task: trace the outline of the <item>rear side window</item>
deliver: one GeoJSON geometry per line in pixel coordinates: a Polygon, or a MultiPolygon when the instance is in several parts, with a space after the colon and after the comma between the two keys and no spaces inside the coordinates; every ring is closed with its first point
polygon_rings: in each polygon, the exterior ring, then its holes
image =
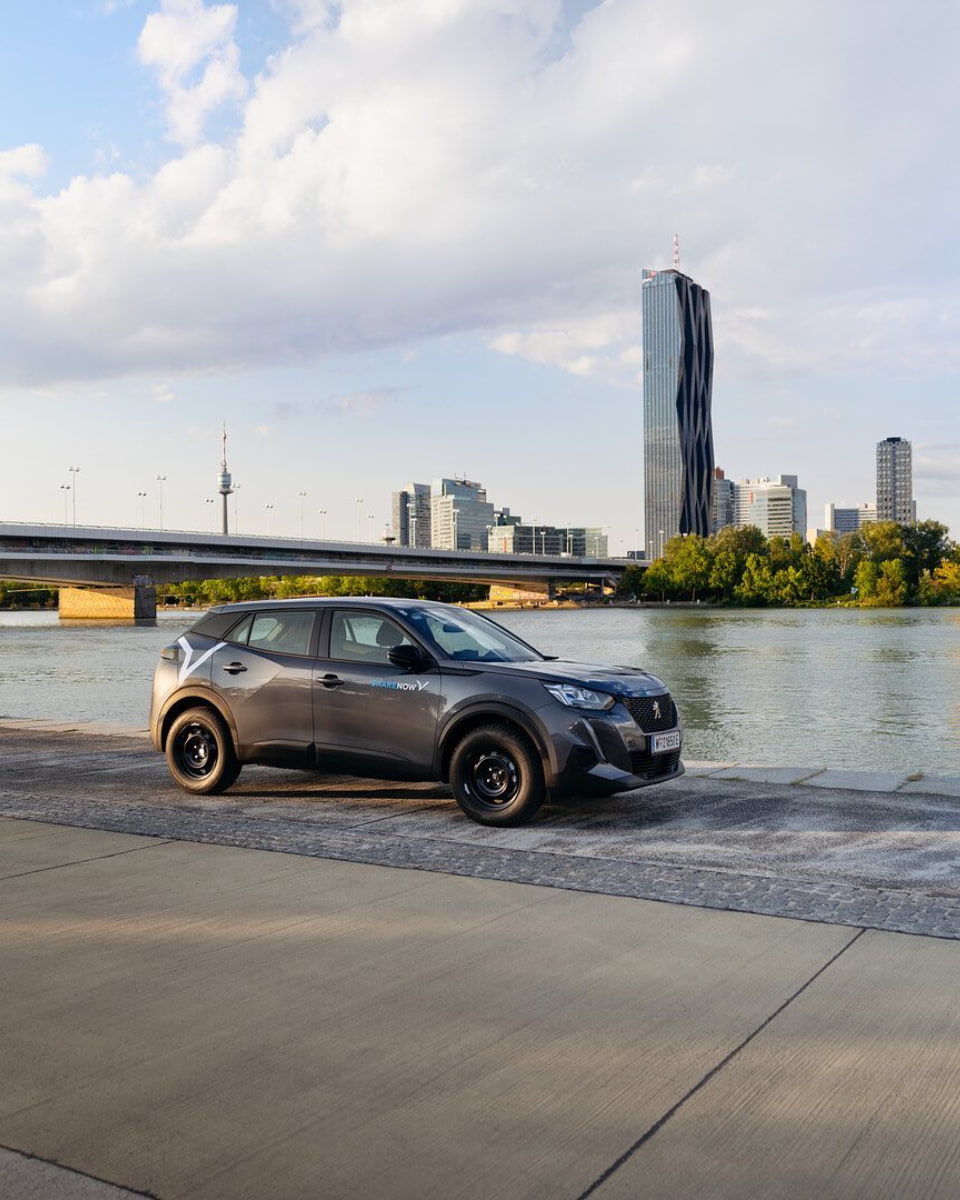
{"type": "Polygon", "coordinates": [[[229,634],[226,640],[236,643],[245,645],[248,639],[251,625],[253,620],[253,614],[247,614],[236,626],[229,634]]]}
{"type": "Polygon", "coordinates": [[[254,614],[247,641],[248,646],[252,649],[260,649],[278,653],[305,655],[309,653],[311,637],[315,614],[307,609],[282,612],[273,611],[254,614]]]}
{"type": "Polygon", "coordinates": [[[218,640],[224,637],[226,633],[238,620],[237,611],[222,613],[210,613],[201,618],[197,623],[192,626],[190,632],[200,634],[218,640]]]}

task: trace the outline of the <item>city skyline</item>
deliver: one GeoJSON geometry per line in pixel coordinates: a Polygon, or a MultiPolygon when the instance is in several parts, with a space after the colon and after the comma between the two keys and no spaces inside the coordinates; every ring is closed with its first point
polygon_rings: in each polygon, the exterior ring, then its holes
{"type": "Polygon", "coordinates": [[[299,0],[238,6],[189,0],[39,0],[6,13],[0,115],[0,408],[11,449],[0,484],[0,519],[201,529],[218,526],[217,437],[226,420],[240,531],[352,539],[390,524],[390,494],[399,478],[475,477],[531,520],[609,527],[610,553],[630,550],[642,525],[642,266],[669,270],[678,231],[681,269],[711,292],[714,325],[713,452],[730,479],[796,474],[813,513],[874,499],[875,444],[893,434],[911,441],[917,518],[942,520],[960,537],[960,441],[955,414],[958,366],[957,248],[950,118],[959,89],[950,58],[957,18],[941,7],[920,23],[893,0],[769,10],[738,0],[722,12],[701,0],[674,5],[523,2],[376,5],[299,0]]]}

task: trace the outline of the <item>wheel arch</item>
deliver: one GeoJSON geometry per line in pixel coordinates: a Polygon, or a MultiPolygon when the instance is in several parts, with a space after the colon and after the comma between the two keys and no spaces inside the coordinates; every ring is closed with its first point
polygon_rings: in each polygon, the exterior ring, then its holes
{"type": "Polygon", "coordinates": [[[227,707],[214,693],[199,689],[184,693],[178,693],[170,699],[160,715],[160,740],[159,749],[164,752],[170,728],[179,714],[191,708],[206,707],[216,712],[223,722],[227,729],[233,744],[234,752],[238,752],[237,730],[227,707]]]}
{"type": "Polygon", "coordinates": [[[554,764],[549,742],[544,733],[528,715],[510,705],[499,703],[483,703],[457,713],[442,730],[438,743],[436,765],[437,779],[448,781],[451,757],[458,742],[472,730],[490,724],[505,724],[514,728],[530,742],[541,760],[546,782],[549,787],[555,775],[554,764]]]}

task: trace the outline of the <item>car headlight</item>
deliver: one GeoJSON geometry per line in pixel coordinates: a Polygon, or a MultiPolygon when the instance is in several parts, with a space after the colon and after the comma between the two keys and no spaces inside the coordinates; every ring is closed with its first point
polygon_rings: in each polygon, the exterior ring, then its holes
{"type": "Polygon", "coordinates": [[[613,707],[616,701],[614,696],[570,683],[543,683],[545,688],[556,700],[569,707],[591,710],[608,710],[613,707]]]}

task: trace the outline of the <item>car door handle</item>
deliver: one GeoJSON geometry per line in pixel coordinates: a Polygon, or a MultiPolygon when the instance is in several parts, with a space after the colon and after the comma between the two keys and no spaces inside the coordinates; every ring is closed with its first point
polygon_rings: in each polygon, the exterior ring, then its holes
{"type": "Polygon", "coordinates": [[[335,674],[329,673],[317,678],[315,683],[329,689],[344,685],[345,681],[335,674]]]}
{"type": "Polygon", "coordinates": [[[224,665],[222,669],[228,673],[235,674],[246,671],[247,667],[240,662],[233,662],[224,665]]]}

